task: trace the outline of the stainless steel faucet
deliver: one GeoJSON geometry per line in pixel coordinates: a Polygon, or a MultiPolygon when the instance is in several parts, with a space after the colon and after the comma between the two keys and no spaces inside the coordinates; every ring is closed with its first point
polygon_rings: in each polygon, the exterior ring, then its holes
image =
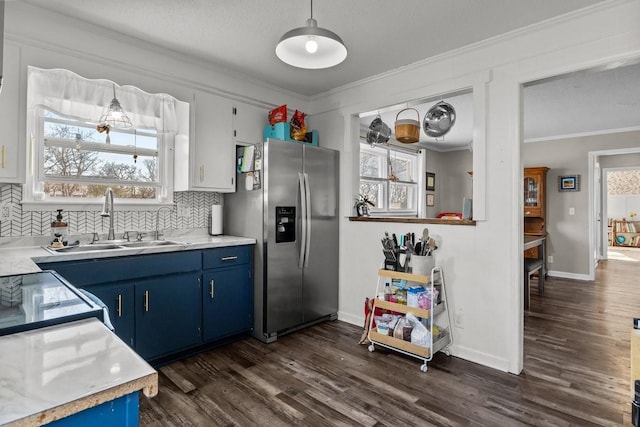
{"type": "Polygon", "coordinates": [[[163,234],[160,232],[159,225],[159,221],[160,211],[163,209],[167,209],[171,212],[173,210],[172,207],[166,206],[162,206],[156,210],[156,228],[153,235],[153,239],[156,240],[160,240],[160,238],[163,234]]]}
{"type": "Polygon", "coordinates": [[[113,190],[109,187],[105,192],[104,200],[103,205],[103,209],[101,215],[103,217],[109,217],[109,228],[108,233],[107,240],[115,240],[114,219],[113,194],[113,190]]]}

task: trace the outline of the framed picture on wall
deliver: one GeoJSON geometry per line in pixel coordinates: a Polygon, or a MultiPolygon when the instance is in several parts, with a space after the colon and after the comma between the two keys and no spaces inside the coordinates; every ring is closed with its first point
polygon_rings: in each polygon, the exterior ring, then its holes
{"type": "Polygon", "coordinates": [[[426,206],[434,206],[434,195],[432,194],[427,194],[426,197],[426,206]]]}
{"type": "Polygon", "coordinates": [[[579,191],[579,175],[567,175],[565,176],[559,176],[559,191],[563,192],[570,191],[579,191]]]}
{"type": "Polygon", "coordinates": [[[427,172],[426,173],[426,190],[429,191],[435,191],[435,173],[427,172]]]}

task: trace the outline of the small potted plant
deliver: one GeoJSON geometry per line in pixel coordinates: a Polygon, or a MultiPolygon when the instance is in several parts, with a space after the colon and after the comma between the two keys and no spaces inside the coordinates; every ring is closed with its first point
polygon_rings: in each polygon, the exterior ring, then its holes
{"type": "Polygon", "coordinates": [[[369,206],[373,207],[376,205],[367,197],[369,196],[361,194],[355,200],[354,208],[356,209],[357,216],[369,216],[369,206]]]}

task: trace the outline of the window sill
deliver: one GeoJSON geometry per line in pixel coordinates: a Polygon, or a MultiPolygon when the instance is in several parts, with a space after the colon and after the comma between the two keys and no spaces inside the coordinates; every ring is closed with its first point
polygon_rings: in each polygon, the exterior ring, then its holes
{"type": "Polygon", "coordinates": [[[403,223],[426,224],[462,225],[467,226],[475,226],[477,221],[473,220],[442,219],[434,218],[398,217],[379,217],[365,216],[355,217],[351,216],[348,221],[361,222],[384,222],[403,223]]]}
{"type": "MultiPolygon", "coordinates": [[[[83,199],[85,200],[74,202],[57,200],[46,201],[22,201],[21,203],[23,212],[40,211],[47,211],[59,209],[63,209],[66,211],[102,211],[103,207],[103,199],[83,199]]],[[[152,211],[164,206],[173,207],[173,203],[145,202],[121,202],[118,198],[114,202],[114,209],[117,211],[152,211]]]]}

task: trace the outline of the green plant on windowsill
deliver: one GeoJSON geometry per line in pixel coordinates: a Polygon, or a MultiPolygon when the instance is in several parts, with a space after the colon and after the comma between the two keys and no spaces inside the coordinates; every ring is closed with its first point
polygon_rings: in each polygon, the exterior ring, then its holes
{"type": "Polygon", "coordinates": [[[369,206],[373,207],[376,205],[367,197],[369,196],[361,194],[355,200],[354,208],[356,209],[357,216],[369,216],[369,206]]]}

